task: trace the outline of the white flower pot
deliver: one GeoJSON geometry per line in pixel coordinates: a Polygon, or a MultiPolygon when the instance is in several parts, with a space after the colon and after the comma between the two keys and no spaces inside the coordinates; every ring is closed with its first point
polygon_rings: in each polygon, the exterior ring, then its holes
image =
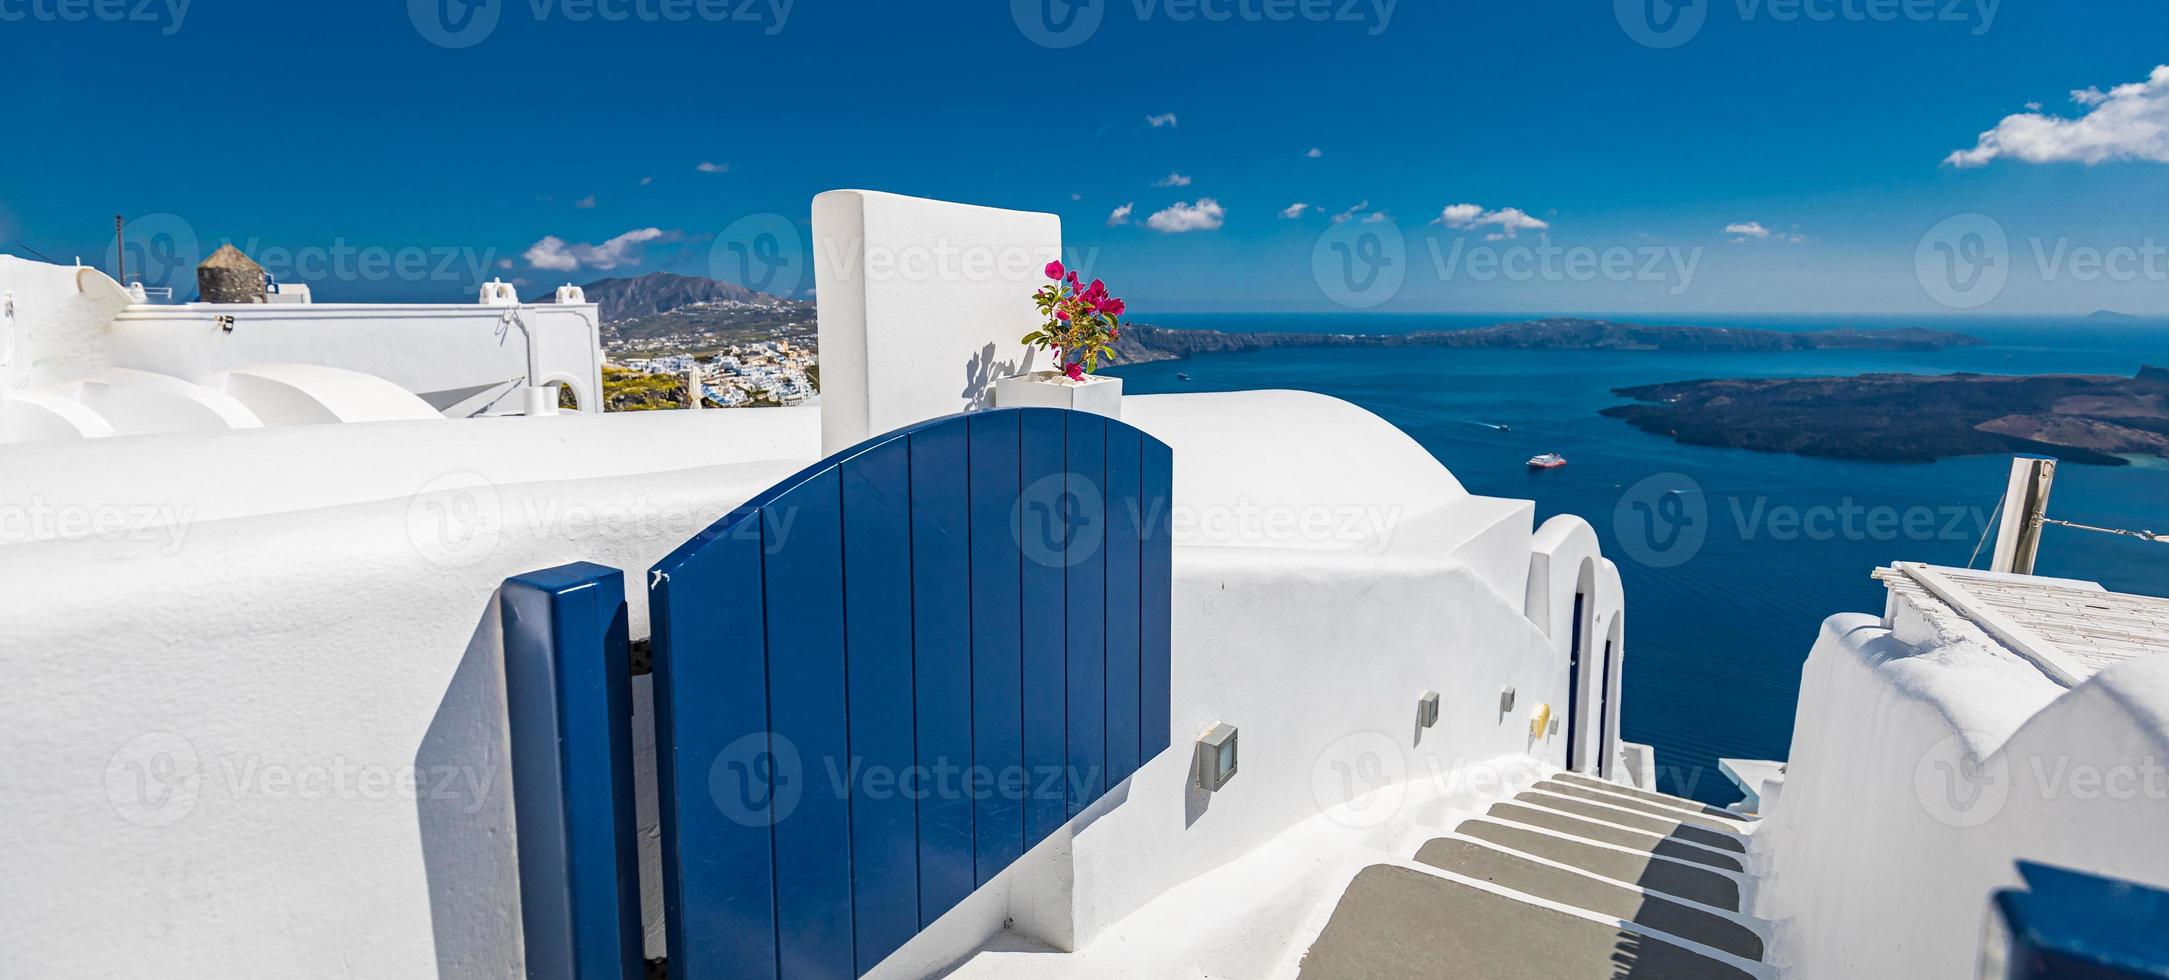
{"type": "Polygon", "coordinates": [[[1089,412],[1119,419],[1123,385],[1120,378],[1087,374],[1082,381],[1072,381],[1057,371],[1041,371],[1028,374],[997,379],[995,404],[1000,408],[1043,407],[1089,412]]]}

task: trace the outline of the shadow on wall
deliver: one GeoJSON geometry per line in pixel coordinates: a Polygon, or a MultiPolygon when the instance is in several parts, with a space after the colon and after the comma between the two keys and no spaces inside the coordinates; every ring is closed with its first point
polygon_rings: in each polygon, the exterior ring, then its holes
{"type": "Polygon", "coordinates": [[[424,859],[439,977],[498,976],[522,961],[513,951],[521,949],[518,867],[509,771],[509,737],[501,652],[501,622],[498,597],[494,595],[482,615],[415,756],[417,814],[424,859]]]}
{"type": "Polygon", "coordinates": [[[1033,372],[1038,350],[1027,350],[1021,365],[1013,360],[996,360],[996,343],[988,342],[966,365],[966,383],[959,395],[968,402],[970,412],[994,408],[995,384],[1000,379],[1033,372]]]}

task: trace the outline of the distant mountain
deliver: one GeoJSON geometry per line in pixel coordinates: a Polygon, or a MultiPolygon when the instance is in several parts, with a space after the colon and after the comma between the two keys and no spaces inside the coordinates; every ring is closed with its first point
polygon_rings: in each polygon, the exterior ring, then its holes
{"type": "Polygon", "coordinates": [[[2115,320],[2119,321],[2139,319],[2135,315],[2112,310],[2103,309],[2094,311],[2088,315],[2088,319],[2101,320],[2115,320]]]}
{"type": "Polygon", "coordinates": [[[1978,345],[1983,342],[1965,335],[1914,328],[1883,330],[1843,329],[1795,333],[1759,329],[1646,325],[1579,318],[1554,318],[1502,324],[1476,329],[1385,334],[1343,334],[1212,331],[1125,325],[1115,348],[1119,364],[1182,358],[1201,353],[1249,351],[1273,347],[1323,346],[1726,351],[1786,351],[1840,349],[1883,350],[1927,350],[1978,345]]]}
{"type": "MultiPolygon", "coordinates": [[[[639,276],[606,278],[582,286],[588,300],[598,304],[602,320],[607,323],[664,313],[696,304],[730,302],[764,306],[790,306],[793,301],[714,279],[663,272],[655,272],[639,276]]],[[[532,300],[539,302],[554,295],[554,290],[532,300]]]]}

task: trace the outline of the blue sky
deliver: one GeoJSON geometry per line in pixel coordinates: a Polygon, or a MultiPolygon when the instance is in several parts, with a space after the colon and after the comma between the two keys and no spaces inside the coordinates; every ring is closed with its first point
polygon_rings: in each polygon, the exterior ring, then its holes
{"type": "Polygon", "coordinates": [[[2169,312],[2169,183],[2158,123],[2169,126],[2169,84],[2113,95],[2169,61],[2169,7],[2154,0],[1703,0],[1674,12],[1665,1],[1459,3],[1371,0],[1103,0],[1072,10],[1058,0],[933,4],[784,0],[598,0],[543,0],[350,3],[106,0],[117,21],[83,13],[89,0],[0,0],[8,152],[0,153],[0,245],[104,263],[114,212],[215,245],[303,252],[320,299],[455,299],[469,295],[475,269],[540,286],[662,269],[706,273],[715,237],[747,215],[779,214],[803,231],[812,194],[854,186],[1062,214],[1066,239],[1137,311],[1330,310],[1560,312],[2169,312]],[[1365,222],[1406,249],[1399,285],[1349,301],[1322,283],[1334,235],[1356,235],[1365,222]],[[1957,296],[1923,286],[1929,264],[1979,256],[1981,221],[2001,236],[2009,282],[1957,296]],[[1625,256],[1639,275],[1560,271],[1577,254],[1625,256]],[[1051,34],[1046,4],[1087,19],[1090,32],[1051,34]],[[1645,2],[1700,23],[1656,36],[1645,2]],[[1532,271],[1482,276],[1487,260],[1532,271]]]}

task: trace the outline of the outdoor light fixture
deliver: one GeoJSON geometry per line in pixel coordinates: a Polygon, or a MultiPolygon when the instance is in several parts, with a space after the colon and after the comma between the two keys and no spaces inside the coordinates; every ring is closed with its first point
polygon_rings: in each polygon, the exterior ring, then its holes
{"type": "Polygon", "coordinates": [[[1532,715],[1530,731],[1532,738],[1543,738],[1552,719],[1551,708],[1549,703],[1539,705],[1532,715]]]}
{"type": "Polygon", "coordinates": [[[1419,698],[1417,723],[1420,728],[1431,728],[1436,724],[1439,714],[1440,696],[1437,692],[1426,691],[1419,698]]]}
{"type": "Polygon", "coordinates": [[[1500,696],[1499,707],[1501,714],[1509,713],[1513,710],[1516,700],[1516,692],[1512,686],[1503,688],[1500,696]]]}
{"type": "Polygon", "coordinates": [[[1236,774],[1238,766],[1237,728],[1217,723],[1203,734],[1196,744],[1194,758],[1194,780],[1197,787],[1208,792],[1215,792],[1225,785],[1236,774]]]}

